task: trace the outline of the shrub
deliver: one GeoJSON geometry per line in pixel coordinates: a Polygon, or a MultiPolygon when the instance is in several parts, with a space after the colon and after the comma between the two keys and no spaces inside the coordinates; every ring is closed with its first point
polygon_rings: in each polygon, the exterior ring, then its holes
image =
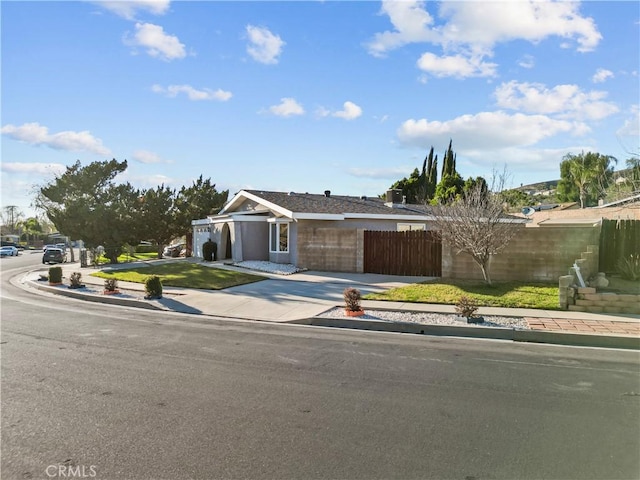
{"type": "Polygon", "coordinates": [[[217,256],[217,244],[214,242],[209,240],[203,244],[202,249],[203,253],[203,257],[205,261],[215,261],[217,256]]]}
{"type": "Polygon", "coordinates": [[[360,301],[361,303],[361,292],[355,288],[349,287],[344,290],[343,294],[347,310],[352,311],[361,311],[360,301]]]}
{"type": "Polygon", "coordinates": [[[116,291],[118,286],[118,282],[117,279],[113,278],[108,278],[104,280],[104,289],[111,292],[116,291]]]}
{"type": "Polygon", "coordinates": [[[82,279],[82,274],[79,272],[73,272],[70,276],[70,288],[79,288],[83,287],[81,277],[82,279]]]}
{"type": "Polygon", "coordinates": [[[461,316],[468,318],[474,317],[476,312],[478,309],[478,304],[476,300],[470,297],[463,295],[459,299],[455,306],[455,311],[461,316]]]}
{"type": "Polygon", "coordinates": [[[617,263],[618,270],[621,276],[626,279],[631,280],[636,280],[640,279],[640,254],[630,254],[628,257],[619,259],[617,263]]]}
{"type": "Polygon", "coordinates": [[[49,270],[49,282],[52,283],[62,283],[62,268],[58,266],[54,266],[56,267],[50,267],[49,270]]]}
{"type": "Polygon", "coordinates": [[[160,298],[162,297],[162,283],[160,277],[156,275],[152,275],[147,277],[145,281],[145,290],[147,299],[160,298]]]}

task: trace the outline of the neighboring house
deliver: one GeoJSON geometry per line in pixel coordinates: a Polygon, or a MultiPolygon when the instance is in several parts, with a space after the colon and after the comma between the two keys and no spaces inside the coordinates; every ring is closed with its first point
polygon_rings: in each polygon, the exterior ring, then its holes
{"type": "Polygon", "coordinates": [[[617,201],[593,207],[583,208],[585,209],[575,208],[576,203],[559,205],[554,204],[550,205],[541,205],[523,208],[522,212],[522,216],[531,220],[527,227],[560,226],[580,226],[593,225],[601,222],[602,219],[617,220],[640,220],[640,194],[639,194],[617,201]]]}
{"type": "Polygon", "coordinates": [[[400,190],[388,191],[386,200],[375,197],[337,196],[328,191],[323,194],[242,190],[231,199],[218,214],[194,221],[193,255],[202,258],[202,244],[209,239],[217,243],[217,259],[230,259],[235,262],[246,260],[263,260],[278,263],[289,263],[302,268],[336,271],[362,271],[362,251],[362,241],[357,237],[367,230],[394,231],[431,229],[431,217],[426,206],[405,204],[400,190]]]}

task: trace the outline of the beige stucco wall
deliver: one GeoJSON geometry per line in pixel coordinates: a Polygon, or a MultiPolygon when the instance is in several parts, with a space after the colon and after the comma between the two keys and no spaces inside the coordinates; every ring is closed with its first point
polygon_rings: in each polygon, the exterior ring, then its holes
{"type": "MultiPolygon", "coordinates": [[[[560,275],[567,275],[569,269],[578,258],[591,247],[595,250],[594,254],[597,259],[597,247],[599,243],[600,227],[558,227],[556,228],[522,228],[502,252],[492,258],[490,269],[492,280],[500,281],[517,280],[526,281],[557,282],[560,275]]],[[[466,279],[482,279],[481,270],[468,254],[456,254],[449,245],[443,244],[442,272],[443,278],[466,279]]]]}

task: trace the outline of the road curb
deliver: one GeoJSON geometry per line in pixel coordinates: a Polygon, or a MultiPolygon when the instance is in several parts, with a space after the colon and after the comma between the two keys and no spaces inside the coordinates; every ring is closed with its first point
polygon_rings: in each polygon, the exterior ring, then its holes
{"type": "MultiPolygon", "coordinates": [[[[611,348],[634,350],[640,350],[640,338],[622,335],[603,335],[583,333],[543,331],[533,330],[517,330],[512,328],[446,325],[436,325],[400,322],[392,322],[381,320],[368,320],[348,318],[336,318],[316,316],[310,318],[285,322],[291,324],[389,332],[405,333],[436,336],[447,336],[467,338],[478,338],[504,340],[516,342],[611,348]]],[[[33,280],[26,280],[28,284],[39,290],[55,294],[92,302],[132,307],[160,311],[167,311],[162,306],[156,305],[151,302],[113,296],[95,295],[65,287],[45,285],[33,280]]],[[[220,316],[203,313],[199,315],[220,316]]]]}
{"type": "Polygon", "coordinates": [[[42,291],[77,299],[99,303],[101,303],[147,309],[154,310],[164,310],[164,309],[151,303],[134,299],[125,298],[121,298],[114,296],[109,296],[93,295],[72,289],[40,284],[36,281],[29,280],[28,283],[35,288],[42,291]]]}
{"type": "Polygon", "coordinates": [[[300,324],[328,327],[379,331],[405,333],[439,336],[451,336],[469,338],[480,338],[504,340],[527,343],[538,343],[577,346],[615,348],[621,349],[640,350],[640,338],[630,336],[589,334],[565,332],[555,332],[528,330],[518,330],[510,328],[443,325],[434,325],[373,320],[357,320],[346,318],[313,317],[305,320],[290,322],[300,324]]]}

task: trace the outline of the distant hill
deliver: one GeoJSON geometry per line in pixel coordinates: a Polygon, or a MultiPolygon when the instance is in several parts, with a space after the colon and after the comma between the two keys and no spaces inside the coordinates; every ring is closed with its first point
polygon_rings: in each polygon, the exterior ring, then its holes
{"type": "MultiPolygon", "coordinates": [[[[513,189],[525,192],[528,191],[535,191],[540,192],[544,191],[555,190],[560,180],[553,180],[530,184],[521,186],[513,189]]],[[[631,176],[632,168],[623,169],[614,171],[614,179],[617,178],[623,177],[627,178],[631,176]]]]}
{"type": "Polygon", "coordinates": [[[556,189],[559,181],[560,180],[553,180],[542,182],[531,184],[521,186],[516,188],[516,190],[525,191],[545,191],[552,190],[556,189]]]}

